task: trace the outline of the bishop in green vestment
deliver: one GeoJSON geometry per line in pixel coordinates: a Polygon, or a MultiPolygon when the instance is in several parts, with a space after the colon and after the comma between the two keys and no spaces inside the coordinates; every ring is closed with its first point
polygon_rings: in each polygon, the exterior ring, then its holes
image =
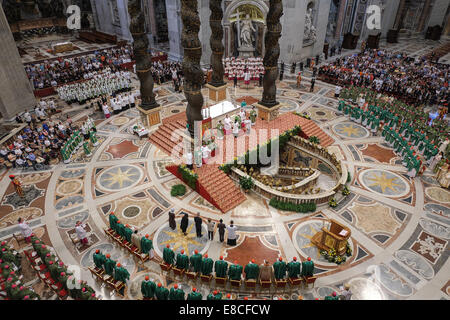
{"type": "Polygon", "coordinates": [[[281,257],[280,259],[276,262],[275,262],[273,266],[274,270],[274,275],[275,279],[280,280],[284,279],[286,275],[286,264],[281,257]]]}
{"type": "Polygon", "coordinates": [[[114,271],[115,269],[116,263],[115,261],[111,259],[109,254],[106,255],[106,260],[104,264],[105,271],[108,275],[113,276],[114,271]]]}
{"type": "Polygon", "coordinates": [[[132,237],[133,231],[128,224],[127,224],[124,229],[124,236],[127,242],[131,243],[131,239],[132,237]]]}
{"type": "Polygon", "coordinates": [[[221,256],[219,260],[215,262],[214,268],[216,275],[216,277],[221,278],[226,278],[226,276],[228,268],[228,263],[224,261],[223,260],[223,256],[221,256]]]}
{"type": "Polygon", "coordinates": [[[201,269],[202,275],[203,275],[207,276],[211,274],[213,270],[213,265],[214,263],[212,259],[207,256],[209,255],[205,255],[205,256],[202,260],[201,265],[201,269]]]}
{"type": "Polygon", "coordinates": [[[217,291],[215,291],[211,293],[207,296],[207,300],[222,300],[222,293],[217,291]]]}
{"type": "Polygon", "coordinates": [[[244,271],[244,272],[246,276],[246,280],[255,280],[258,278],[259,272],[259,267],[256,263],[255,265],[255,260],[252,260],[250,263],[245,266],[244,271]]]}
{"type": "Polygon", "coordinates": [[[169,265],[173,265],[174,263],[174,259],[175,255],[172,249],[170,249],[170,245],[167,245],[165,249],[164,247],[163,254],[163,259],[165,263],[169,265]]]}
{"type": "Polygon", "coordinates": [[[243,267],[238,264],[236,260],[234,263],[234,264],[229,267],[228,274],[230,280],[241,280],[242,276],[243,267]]]}
{"type": "Polygon", "coordinates": [[[114,280],[120,281],[124,283],[130,278],[130,275],[127,269],[125,269],[119,262],[115,268],[114,280]]]}
{"type": "Polygon", "coordinates": [[[324,300],[339,300],[339,295],[338,297],[336,292],[333,292],[330,296],[326,296],[324,300]]]}
{"type": "Polygon", "coordinates": [[[202,294],[198,292],[196,288],[194,288],[193,287],[192,292],[189,293],[186,300],[194,300],[192,301],[198,300],[202,300],[202,294]]]}
{"type": "Polygon", "coordinates": [[[190,264],[194,271],[195,272],[199,272],[201,271],[202,255],[197,252],[199,251],[195,250],[195,254],[190,257],[190,264]]]}
{"type": "Polygon", "coordinates": [[[301,266],[300,262],[298,262],[296,257],[294,257],[292,261],[287,264],[288,276],[288,277],[293,279],[298,278],[300,274],[301,266]]]}
{"type": "Polygon", "coordinates": [[[149,280],[149,276],[146,276],[144,281],[142,281],[141,286],[141,292],[144,298],[154,298],[155,295],[156,285],[154,282],[149,280]]]}
{"type": "Polygon", "coordinates": [[[142,237],[141,242],[141,252],[145,254],[149,254],[150,250],[154,248],[153,247],[152,240],[148,239],[149,237],[148,233],[145,237],[142,237]]]}
{"type": "Polygon", "coordinates": [[[179,289],[177,284],[175,284],[174,287],[171,288],[169,294],[169,300],[185,300],[185,294],[183,290],[179,289]]]}
{"type": "Polygon", "coordinates": [[[310,259],[312,258],[308,258],[308,260],[303,262],[302,265],[302,276],[307,277],[311,277],[313,276],[314,268],[314,262],[310,259]]]}
{"type": "Polygon", "coordinates": [[[94,263],[97,268],[103,269],[104,265],[106,261],[106,257],[97,249],[93,256],[94,263]]]}
{"type": "Polygon", "coordinates": [[[184,250],[180,250],[182,251],[178,254],[177,253],[176,264],[176,268],[181,269],[183,269],[187,271],[189,270],[189,259],[187,255],[185,253],[184,255],[184,250]]]}
{"type": "Polygon", "coordinates": [[[169,295],[169,291],[167,288],[163,287],[161,283],[158,283],[158,285],[155,291],[155,293],[157,300],[168,300],[169,295]]]}

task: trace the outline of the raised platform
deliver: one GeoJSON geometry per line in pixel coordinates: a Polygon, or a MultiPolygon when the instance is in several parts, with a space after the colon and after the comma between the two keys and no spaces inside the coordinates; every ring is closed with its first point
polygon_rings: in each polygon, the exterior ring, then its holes
{"type": "MultiPolygon", "coordinates": [[[[229,177],[215,165],[204,165],[200,168],[194,168],[194,170],[198,176],[196,190],[200,195],[223,213],[226,213],[235,208],[246,200],[245,196],[229,177]]],[[[174,165],[170,165],[165,168],[181,180],[181,176],[178,172],[178,166],[174,165]]]]}

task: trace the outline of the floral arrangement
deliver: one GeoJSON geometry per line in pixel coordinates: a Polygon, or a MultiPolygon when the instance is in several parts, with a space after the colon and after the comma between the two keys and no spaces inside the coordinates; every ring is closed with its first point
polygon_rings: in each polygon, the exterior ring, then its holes
{"type": "Polygon", "coordinates": [[[348,242],[347,240],[346,249],[346,256],[348,257],[352,256],[353,253],[349,243],[348,242]]]}
{"type": "Polygon", "coordinates": [[[332,208],[336,208],[338,206],[337,202],[335,198],[331,198],[333,199],[330,199],[329,204],[330,207],[332,208]]]}
{"type": "Polygon", "coordinates": [[[345,185],[342,191],[342,196],[343,194],[346,198],[350,193],[350,191],[348,187],[346,186],[345,185]]]}
{"type": "Polygon", "coordinates": [[[187,165],[182,165],[178,167],[178,171],[181,175],[182,176],[182,180],[187,184],[193,189],[195,190],[196,188],[196,184],[198,179],[198,175],[192,170],[191,170],[185,166],[187,165]]]}
{"type": "Polygon", "coordinates": [[[346,262],[347,258],[344,256],[338,256],[336,250],[332,248],[329,251],[323,250],[320,251],[320,254],[331,263],[335,263],[339,265],[345,262],[346,262]]]}

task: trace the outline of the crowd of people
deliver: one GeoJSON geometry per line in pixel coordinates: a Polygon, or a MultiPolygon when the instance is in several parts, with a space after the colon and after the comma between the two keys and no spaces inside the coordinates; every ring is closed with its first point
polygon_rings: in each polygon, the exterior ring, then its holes
{"type": "Polygon", "coordinates": [[[131,73],[128,71],[118,71],[114,73],[109,68],[100,73],[96,74],[89,80],[61,86],[57,88],[59,98],[70,104],[77,102],[78,104],[82,105],[91,100],[103,95],[111,95],[118,92],[129,91],[131,88],[131,73]]]}
{"type": "Polygon", "coordinates": [[[448,87],[448,76],[450,69],[449,65],[438,64],[429,60],[425,57],[419,58],[413,58],[409,57],[405,54],[393,53],[386,50],[372,50],[368,49],[360,53],[341,58],[329,63],[323,64],[319,69],[319,75],[322,80],[343,86],[357,86],[370,88],[380,93],[385,93],[393,96],[407,103],[416,105],[417,106],[426,104],[433,105],[437,104],[448,105],[450,94],[448,87]]]}
{"type": "MultiPolygon", "coordinates": [[[[54,120],[50,118],[43,119],[42,121],[38,120],[34,122],[30,121],[28,125],[1,146],[0,151],[0,161],[6,168],[33,168],[36,170],[49,165],[52,159],[61,159],[60,150],[72,133],[74,129],[70,117],[67,117],[67,121],[54,120]]],[[[25,119],[31,118],[30,111],[26,111],[24,115],[25,119]]]]}
{"type": "Polygon", "coordinates": [[[86,55],[77,57],[65,58],[61,57],[51,61],[47,61],[39,63],[25,65],[25,70],[35,89],[41,89],[60,85],[80,80],[88,79],[89,73],[98,72],[109,67],[114,73],[122,70],[121,65],[132,61],[133,54],[131,46],[123,46],[125,47],[107,49],[99,51],[86,55]]]}
{"type": "Polygon", "coordinates": [[[182,84],[183,71],[181,63],[177,62],[169,61],[157,61],[152,63],[151,71],[153,78],[156,83],[160,85],[166,82],[172,81],[177,92],[178,92],[182,84]]]}
{"type": "Polygon", "coordinates": [[[265,71],[262,58],[258,57],[245,59],[241,58],[230,57],[232,58],[224,58],[223,62],[225,73],[225,77],[232,81],[236,78],[240,81],[246,81],[250,80],[257,81],[260,79],[261,75],[264,75],[265,71]],[[248,78],[246,80],[246,73],[247,75],[248,78]]]}

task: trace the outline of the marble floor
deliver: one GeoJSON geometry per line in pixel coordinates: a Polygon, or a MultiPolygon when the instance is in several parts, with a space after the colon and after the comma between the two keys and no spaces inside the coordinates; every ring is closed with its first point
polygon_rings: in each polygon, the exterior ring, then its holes
{"type": "MultiPolygon", "coordinates": [[[[373,136],[367,130],[351,122],[337,110],[337,101],[333,97],[333,87],[320,82],[316,83],[316,93],[309,93],[309,80],[307,76],[300,90],[296,89],[294,80],[288,79],[278,84],[278,98],[284,105],[282,112],[306,112],[336,142],[328,148],[347,165],[351,174],[350,195],[332,209],[328,205],[319,207],[315,213],[305,214],[283,212],[269,206],[268,202],[251,193],[246,201],[231,211],[223,214],[190,189],[182,198],[170,197],[171,186],[181,183],[164,168],[172,159],[145,139],[139,140],[130,129],[138,119],[137,110],[130,110],[106,120],[100,115],[77,105],[65,108],[62,117],[69,113],[75,122],[84,120],[88,114],[95,119],[101,144],[94,151],[90,158],[80,157],[68,165],[58,165],[41,172],[0,171],[0,240],[5,239],[20,251],[27,247],[14,241],[11,234],[18,232],[16,221],[19,216],[28,221],[38,236],[54,248],[63,262],[79,268],[81,277],[97,290],[102,299],[120,299],[94,281],[87,268],[93,264],[92,255],[96,249],[111,253],[112,257],[126,267],[131,275],[124,299],[141,299],[140,283],[146,275],[170,288],[175,282],[164,278],[158,263],[161,259],[163,246],[169,244],[178,251],[183,249],[190,253],[196,249],[215,260],[222,256],[229,262],[237,261],[244,265],[254,258],[258,264],[267,258],[273,263],[279,256],[290,261],[294,256],[303,260],[310,256],[315,264],[315,273],[318,277],[314,287],[296,290],[291,294],[279,294],[285,299],[297,299],[299,295],[308,300],[324,297],[349,282],[355,299],[402,300],[406,299],[437,300],[450,298],[450,264],[448,260],[450,235],[450,191],[439,187],[431,172],[427,171],[422,177],[411,179],[406,175],[406,170],[381,136],[373,136]],[[106,238],[103,230],[107,225],[107,216],[112,210],[123,222],[139,229],[140,234],[150,234],[155,246],[155,259],[141,265],[106,238]],[[217,231],[213,241],[208,241],[205,229],[202,238],[195,238],[195,231],[190,226],[186,237],[168,227],[168,211],[173,208],[177,215],[177,223],[184,212],[194,215],[199,211],[204,219],[234,221],[238,228],[238,243],[234,248],[220,243],[217,231]],[[322,226],[325,219],[334,219],[350,228],[352,235],[349,243],[354,254],[340,265],[329,263],[310,242],[311,238],[322,226]],[[85,221],[89,231],[89,244],[80,248],[71,242],[76,220],[85,221]],[[27,196],[24,200],[16,197],[7,175],[14,173],[24,182],[27,196]]],[[[186,110],[185,95],[176,93],[169,84],[156,87],[157,101],[164,106],[162,116],[167,117],[186,110]]],[[[228,95],[235,100],[248,95],[257,98],[261,96],[261,88],[243,89],[228,88],[228,95]]],[[[243,292],[232,298],[271,299],[272,295],[243,292]]],[[[29,276],[29,284],[49,299],[55,299],[29,276]]],[[[209,287],[198,284],[197,288],[206,296],[210,291],[209,287]]],[[[191,284],[182,283],[180,287],[188,293],[191,288],[191,284]]],[[[319,183],[325,185],[330,182],[325,179],[319,183]]]]}

